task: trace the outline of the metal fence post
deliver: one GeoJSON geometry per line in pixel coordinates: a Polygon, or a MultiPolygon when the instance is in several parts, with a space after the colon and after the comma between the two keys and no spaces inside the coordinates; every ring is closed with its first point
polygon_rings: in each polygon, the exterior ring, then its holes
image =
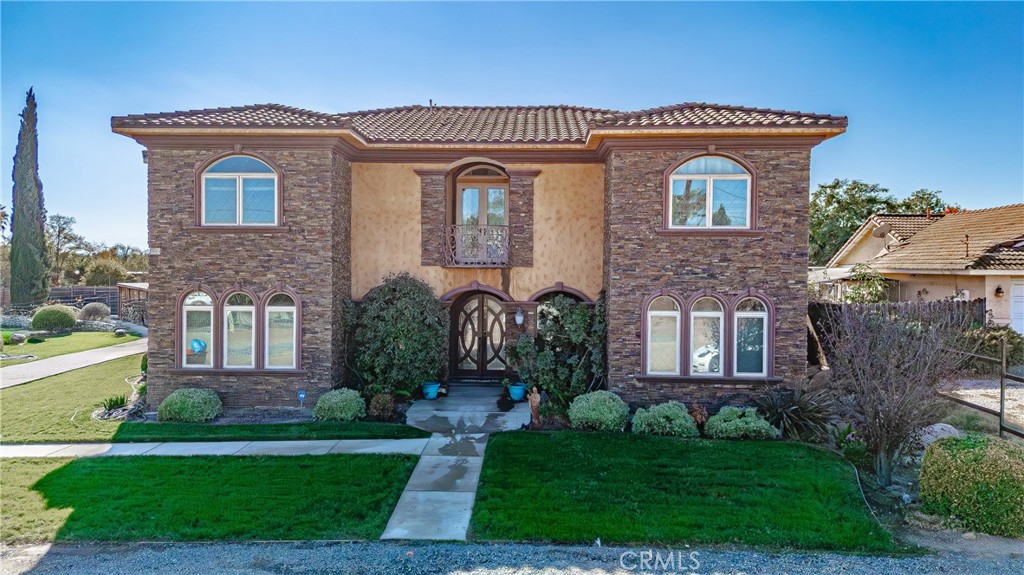
{"type": "Polygon", "coordinates": [[[1000,349],[1000,395],[999,434],[1000,438],[1005,438],[1004,429],[1006,425],[1006,419],[1005,421],[1006,411],[1005,397],[1006,389],[1007,357],[1007,339],[1005,335],[1001,338],[1000,349]]]}

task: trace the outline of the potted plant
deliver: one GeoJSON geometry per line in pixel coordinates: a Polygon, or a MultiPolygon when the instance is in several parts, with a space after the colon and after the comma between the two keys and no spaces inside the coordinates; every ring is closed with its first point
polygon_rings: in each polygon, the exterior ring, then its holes
{"type": "Polygon", "coordinates": [[[524,382],[520,381],[513,383],[507,378],[503,382],[504,386],[508,389],[510,399],[514,401],[520,401],[524,400],[526,392],[526,385],[524,382]]]}
{"type": "Polygon", "coordinates": [[[436,399],[441,385],[439,382],[433,381],[430,381],[422,383],[422,391],[425,399],[432,400],[436,399]]]}

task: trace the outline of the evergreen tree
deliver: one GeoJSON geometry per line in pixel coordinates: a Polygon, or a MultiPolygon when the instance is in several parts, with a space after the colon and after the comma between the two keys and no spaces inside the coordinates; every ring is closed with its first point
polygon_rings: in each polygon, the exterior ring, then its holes
{"type": "Polygon", "coordinates": [[[13,169],[12,235],[11,246],[11,302],[16,305],[23,305],[37,303],[45,300],[49,290],[49,263],[44,229],[45,213],[41,182],[38,175],[38,158],[36,102],[31,88],[27,94],[26,103],[22,116],[13,169]]]}
{"type": "Polygon", "coordinates": [[[724,204],[720,204],[719,208],[714,212],[712,219],[712,224],[716,226],[731,226],[732,222],[731,218],[726,211],[724,204]]]}

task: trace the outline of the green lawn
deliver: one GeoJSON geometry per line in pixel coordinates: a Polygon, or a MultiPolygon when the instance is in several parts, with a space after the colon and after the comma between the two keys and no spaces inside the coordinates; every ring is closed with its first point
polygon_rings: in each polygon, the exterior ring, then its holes
{"type": "Polygon", "coordinates": [[[758,546],[861,552],[895,552],[892,536],[873,519],[860,496],[853,470],[837,456],[808,445],[783,442],[739,442],[673,439],[620,433],[514,432],[493,435],[487,448],[469,534],[477,540],[529,540],[588,543],[600,538],[605,544],[692,544],[733,543],[758,546]]]}
{"type": "Polygon", "coordinates": [[[27,363],[41,359],[129,342],[141,338],[139,336],[131,334],[121,337],[115,337],[112,332],[75,332],[70,334],[52,335],[37,335],[31,337],[46,338],[41,343],[26,343],[20,346],[12,345],[4,345],[4,353],[9,355],[30,354],[35,355],[36,359],[24,360],[3,360],[0,365],[5,366],[27,363]]]}
{"type": "Polygon", "coordinates": [[[0,442],[9,443],[81,442],[106,441],[125,442],[140,441],[262,440],[283,439],[355,439],[428,437],[429,433],[405,425],[370,422],[274,424],[270,425],[219,425],[203,424],[102,422],[91,419],[91,412],[107,397],[131,393],[131,389],[124,381],[125,377],[138,373],[140,356],[136,355],[61,374],[0,391],[0,442]]]}
{"type": "Polygon", "coordinates": [[[3,504],[0,514],[0,541],[9,543],[66,540],[128,541],[373,539],[379,538],[417,461],[414,456],[386,455],[327,455],[286,457],[119,457],[76,459],[0,459],[0,473],[3,504]]]}

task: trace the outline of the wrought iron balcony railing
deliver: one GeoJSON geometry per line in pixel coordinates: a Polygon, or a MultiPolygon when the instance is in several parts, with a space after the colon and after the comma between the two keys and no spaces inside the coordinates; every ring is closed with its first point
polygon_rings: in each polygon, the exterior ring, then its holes
{"type": "Polygon", "coordinates": [[[444,265],[451,267],[507,267],[509,262],[509,227],[502,225],[450,225],[445,227],[444,248],[444,265]]]}

